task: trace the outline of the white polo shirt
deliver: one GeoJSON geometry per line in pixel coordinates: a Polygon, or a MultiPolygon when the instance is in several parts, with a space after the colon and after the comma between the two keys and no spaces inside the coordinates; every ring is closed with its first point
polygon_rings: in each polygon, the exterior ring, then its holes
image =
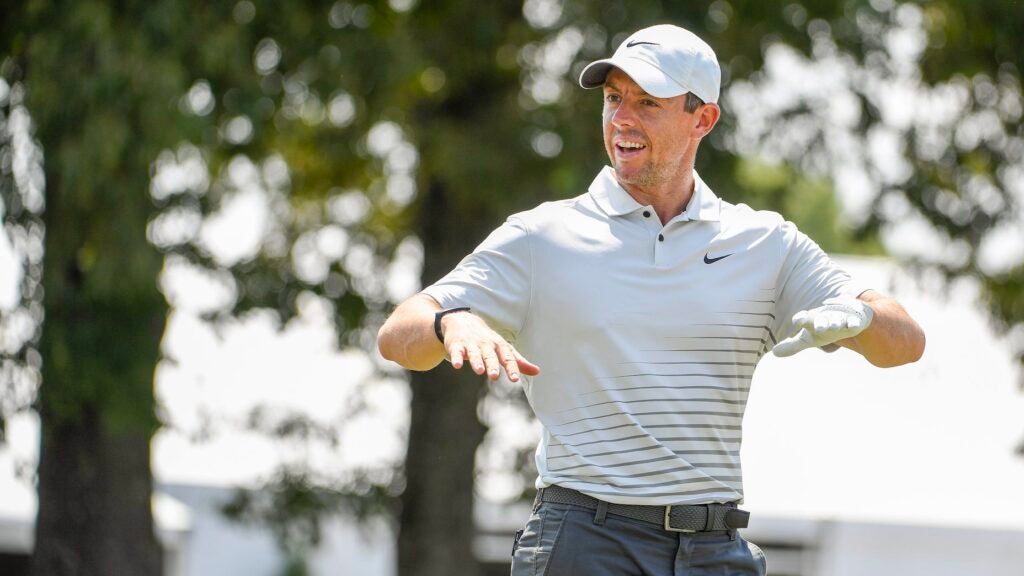
{"type": "Polygon", "coordinates": [[[537,488],[557,484],[614,503],[658,505],[742,501],[740,454],[742,418],[755,365],[777,342],[796,333],[790,321],[795,312],[821,305],[829,297],[863,292],[816,244],[778,214],[721,201],[695,172],[695,191],[685,211],[663,226],[651,206],[641,206],[617,183],[612,168],[606,166],[583,196],[549,203],[512,216],[444,278],[422,291],[445,307],[468,306],[542,369],[540,376],[521,380],[530,403],[544,428],[536,453],[537,488]]]}

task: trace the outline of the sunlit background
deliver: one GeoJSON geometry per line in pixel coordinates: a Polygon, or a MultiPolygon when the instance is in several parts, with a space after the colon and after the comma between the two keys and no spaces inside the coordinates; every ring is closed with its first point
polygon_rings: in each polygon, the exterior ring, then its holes
{"type": "Polygon", "coordinates": [[[446,272],[511,212],[582,193],[604,161],[599,132],[599,97],[574,85],[580,70],[642,26],[669,21],[694,30],[714,47],[723,66],[723,121],[701,148],[698,171],[727,200],[784,213],[861,280],[899,299],[927,331],[928,349],[918,364],[880,371],[848,351],[765,358],[756,375],[744,424],[745,505],[754,515],[746,536],[766,549],[770,574],[782,576],[1019,574],[1024,561],[1024,293],[1024,107],[1019,70],[1024,6],[1008,1],[691,2],[532,0],[464,6],[457,2],[240,2],[201,8],[173,1],[131,8],[31,2],[0,22],[0,463],[0,574],[56,574],[29,561],[67,545],[78,550],[67,562],[84,573],[149,573],[158,565],[167,576],[313,574],[507,574],[514,531],[524,522],[533,493],[532,451],[541,432],[517,386],[439,370],[411,377],[376,354],[374,335],[391,307],[446,272]],[[131,566],[88,550],[108,538],[130,549],[136,536],[148,561],[131,566]]]}

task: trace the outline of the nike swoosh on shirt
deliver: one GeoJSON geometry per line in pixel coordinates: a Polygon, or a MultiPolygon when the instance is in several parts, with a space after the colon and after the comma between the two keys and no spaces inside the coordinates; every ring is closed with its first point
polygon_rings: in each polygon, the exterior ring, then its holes
{"type": "Polygon", "coordinates": [[[733,255],[733,253],[732,253],[722,256],[714,258],[709,258],[707,254],[705,254],[704,259],[704,263],[709,264],[711,264],[718,261],[733,255]]]}
{"type": "Polygon", "coordinates": [[[645,44],[650,45],[660,45],[660,44],[652,42],[638,41],[632,41],[634,42],[627,43],[627,48],[645,44]]]}

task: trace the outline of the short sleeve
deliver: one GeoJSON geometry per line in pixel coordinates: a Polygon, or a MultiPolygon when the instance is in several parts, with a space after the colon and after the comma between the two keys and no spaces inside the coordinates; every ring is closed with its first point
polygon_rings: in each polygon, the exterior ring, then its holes
{"type": "Polygon", "coordinates": [[[488,236],[471,254],[467,256],[448,274],[421,292],[435,299],[444,308],[468,306],[495,330],[507,338],[515,339],[524,324],[530,301],[531,289],[532,259],[529,236],[525,223],[513,216],[488,236]]]}
{"type": "Polygon", "coordinates": [[[855,280],[839,266],[809,237],[799,231],[793,223],[787,221],[782,225],[783,241],[783,264],[777,280],[774,328],[774,335],[777,341],[791,337],[797,332],[792,323],[792,318],[797,312],[821,306],[825,299],[841,296],[857,297],[867,289],[855,280]]]}

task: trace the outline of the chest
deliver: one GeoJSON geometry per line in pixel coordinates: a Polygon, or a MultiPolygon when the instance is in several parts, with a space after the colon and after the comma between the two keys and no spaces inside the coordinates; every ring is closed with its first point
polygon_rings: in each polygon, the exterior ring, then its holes
{"type": "Polygon", "coordinates": [[[550,238],[535,250],[535,289],[532,306],[534,313],[545,319],[555,319],[561,333],[575,335],[625,324],[649,334],[678,332],[687,326],[699,326],[705,331],[717,329],[731,334],[748,333],[747,327],[768,324],[774,302],[779,261],[768,242],[753,242],[742,235],[723,234],[717,222],[686,222],[663,230],[659,225],[641,221],[615,227],[578,228],[550,238]]]}

